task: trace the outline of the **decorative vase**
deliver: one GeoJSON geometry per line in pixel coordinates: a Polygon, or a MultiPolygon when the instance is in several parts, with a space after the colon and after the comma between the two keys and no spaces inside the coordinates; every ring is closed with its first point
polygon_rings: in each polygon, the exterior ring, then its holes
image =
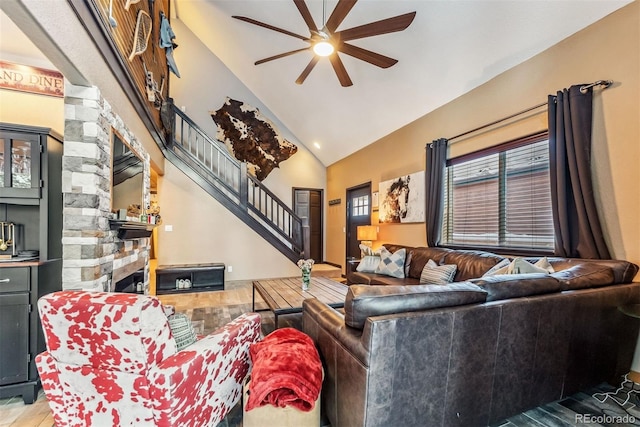
{"type": "Polygon", "coordinates": [[[311,269],[302,269],[302,289],[303,291],[307,291],[309,289],[311,273],[311,269]]]}

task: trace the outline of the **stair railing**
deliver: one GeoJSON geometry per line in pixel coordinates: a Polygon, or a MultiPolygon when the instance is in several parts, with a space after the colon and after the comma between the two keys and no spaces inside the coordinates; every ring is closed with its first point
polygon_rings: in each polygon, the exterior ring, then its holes
{"type": "Polygon", "coordinates": [[[234,203],[264,226],[264,228],[302,257],[307,258],[309,253],[308,244],[309,235],[308,224],[302,219],[256,178],[247,172],[246,163],[240,162],[229,153],[224,144],[210,137],[203,131],[182,111],[173,105],[173,137],[170,149],[208,181],[220,190],[234,203]]]}

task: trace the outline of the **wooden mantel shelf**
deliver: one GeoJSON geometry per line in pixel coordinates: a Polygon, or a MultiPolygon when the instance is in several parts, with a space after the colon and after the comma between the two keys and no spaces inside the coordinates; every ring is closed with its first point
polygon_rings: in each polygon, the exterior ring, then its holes
{"type": "Polygon", "coordinates": [[[118,231],[118,238],[124,240],[150,237],[153,230],[156,226],[155,224],[150,224],[132,221],[116,220],[110,219],[110,229],[118,231]]]}

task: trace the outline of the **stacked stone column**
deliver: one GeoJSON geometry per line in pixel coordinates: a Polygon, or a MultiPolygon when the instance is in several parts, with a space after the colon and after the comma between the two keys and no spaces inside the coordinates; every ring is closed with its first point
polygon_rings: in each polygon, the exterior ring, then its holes
{"type": "Polygon", "coordinates": [[[97,87],[75,86],[65,82],[65,120],[62,185],[63,191],[63,289],[78,289],[108,291],[113,289],[113,274],[115,270],[143,260],[145,268],[145,289],[148,289],[148,268],[149,238],[123,241],[117,238],[117,233],[110,229],[109,220],[111,213],[111,131],[113,127],[144,161],[144,196],[143,207],[149,203],[150,165],[148,154],[136,136],[131,133],[122,119],[113,112],[97,87]]]}

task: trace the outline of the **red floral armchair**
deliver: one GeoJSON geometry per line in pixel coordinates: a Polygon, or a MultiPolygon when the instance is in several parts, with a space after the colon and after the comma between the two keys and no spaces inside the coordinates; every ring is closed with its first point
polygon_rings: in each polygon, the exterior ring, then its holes
{"type": "Polygon", "coordinates": [[[215,426],[241,398],[243,380],[250,369],[249,345],[260,339],[260,316],[255,313],[245,314],[186,348],[178,352],[162,305],[157,298],[132,294],[77,291],[62,291],[43,296],[38,304],[48,350],[36,356],[36,363],[47,399],[54,415],[56,426],[215,426]]]}

